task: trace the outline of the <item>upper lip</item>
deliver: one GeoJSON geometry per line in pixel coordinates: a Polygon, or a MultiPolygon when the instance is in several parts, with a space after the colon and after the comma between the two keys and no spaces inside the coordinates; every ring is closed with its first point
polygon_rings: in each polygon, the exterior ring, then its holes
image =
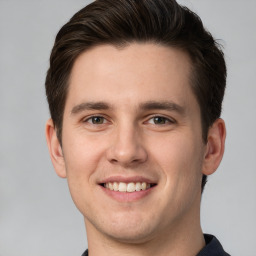
{"type": "Polygon", "coordinates": [[[157,182],[155,180],[141,176],[133,176],[129,177],[119,176],[111,176],[109,177],[104,179],[99,182],[99,184],[102,184],[110,182],[122,182],[126,183],[135,182],[145,182],[151,184],[156,184],[157,182]]]}

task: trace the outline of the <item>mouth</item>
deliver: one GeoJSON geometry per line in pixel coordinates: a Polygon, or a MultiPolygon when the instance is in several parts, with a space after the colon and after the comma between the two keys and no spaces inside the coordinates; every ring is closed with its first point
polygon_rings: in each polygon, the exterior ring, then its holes
{"type": "Polygon", "coordinates": [[[101,183],[100,185],[108,190],[120,192],[127,193],[129,193],[143,191],[147,190],[157,185],[155,183],[139,182],[128,182],[130,183],[121,182],[113,181],[115,182],[111,182],[101,183]]]}

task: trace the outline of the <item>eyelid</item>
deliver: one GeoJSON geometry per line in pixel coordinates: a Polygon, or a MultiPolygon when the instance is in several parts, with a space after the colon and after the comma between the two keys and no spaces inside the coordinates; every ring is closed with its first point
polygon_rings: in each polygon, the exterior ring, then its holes
{"type": "Polygon", "coordinates": [[[102,124],[104,124],[108,122],[108,119],[103,115],[100,114],[96,115],[98,114],[94,114],[89,116],[88,116],[82,119],[82,122],[87,123],[91,123],[89,124],[95,125],[91,122],[89,122],[89,120],[93,120],[92,119],[97,117],[99,118],[103,118],[104,120],[102,124]]]}
{"type": "MultiPolygon", "coordinates": [[[[84,123],[88,123],[94,125],[98,125],[91,122],[88,121],[91,120],[96,117],[104,119],[102,124],[97,124],[100,125],[107,124],[105,123],[109,122],[109,121],[107,117],[101,114],[95,114],[82,118],[82,122],[84,123]]],[[[165,125],[169,123],[171,124],[175,124],[176,122],[176,120],[170,117],[166,117],[165,115],[159,114],[153,114],[155,115],[150,115],[145,122],[145,123],[149,123],[149,121],[157,117],[162,118],[166,120],[166,123],[164,124],[159,124],[160,125],[165,125]]],[[[151,123],[152,124],[157,125],[157,124],[151,123]]]]}
{"type": "MultiPolygon", "coordinates": [[[[168,123],[173,124],[177,123],[175,122],[177,121],[172,118],[164,116],[166,115],[158,114],[157,114],[150,116],[147,120],[146,122],[149,123],[149,120],[153,120],[152,119],[157,117],[165,119],[167,122],[168,123]]],[[[159,125],[166,125],[166,123],[164,124],[157,124],[159,125]]],[[[153,123],[151,124],[158,125],[156,124],[153,123]]]]}

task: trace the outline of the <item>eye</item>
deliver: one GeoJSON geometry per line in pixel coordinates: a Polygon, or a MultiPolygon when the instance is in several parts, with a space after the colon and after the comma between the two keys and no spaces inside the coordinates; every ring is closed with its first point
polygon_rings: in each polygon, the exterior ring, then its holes
{"type": "Polygon", "coordinates": [[[90,123],[92,124],[96,124],[97,125],[106,123],[106,119],[104,117],[100,116],[93,116],[89,118],[84,121],[90,123]]]}
{"type": "Polygon", "coordinates": [[[174,123],[174,121],[165,117],[161,116],[156,116],[152,117],[151,119],[149,119],[148,123],[153,124],[160,125],[164,125],[168,123],[174,123]]]}

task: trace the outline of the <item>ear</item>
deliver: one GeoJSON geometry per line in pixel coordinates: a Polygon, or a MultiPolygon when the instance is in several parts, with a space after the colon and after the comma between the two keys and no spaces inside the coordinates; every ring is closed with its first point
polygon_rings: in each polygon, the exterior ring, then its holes
{"type": "Polygon", "coordinates": [[[215,172],[219,165],[222,159],[224,152],[226,134],[226,130],[224,121],[223,120],[219,118],[213,124],[209,129],[208,133],[207,142],[202,171],[202,173],[206,175],[210,175],[215,172]]]}
{"type": "Polygon", "coordinates": [[[66,176],[66,172],[65,163],[61,146],[59,140],[58,141],[56,130],[53,123],[52,119],[49,119],[46,124],[46,131],[45,129],[47,143],[51,159],[52,162],[56,172],[59,177],[65,178],[66,176]]]}

